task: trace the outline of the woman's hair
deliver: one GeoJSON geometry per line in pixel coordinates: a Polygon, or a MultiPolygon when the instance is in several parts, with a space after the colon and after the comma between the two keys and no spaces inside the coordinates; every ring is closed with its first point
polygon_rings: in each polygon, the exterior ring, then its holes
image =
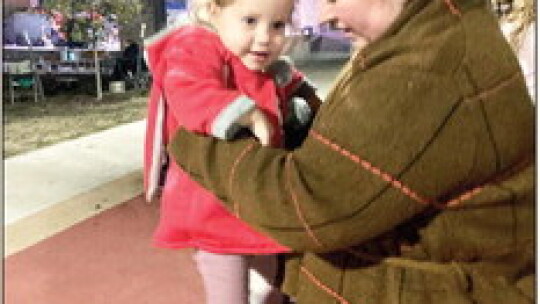
{"type": "Polygon", "coordinates": [[[535,22],[536,17],[535,4],[535,0],[512,0],[512,10],[508,14],[501,17],[501,22],[506,22],[513,23],[515,27],[508,37],[510,43],[515,50],[519,49],[523,40],[524,35],[528,28],[531,23],[535,22]]]}

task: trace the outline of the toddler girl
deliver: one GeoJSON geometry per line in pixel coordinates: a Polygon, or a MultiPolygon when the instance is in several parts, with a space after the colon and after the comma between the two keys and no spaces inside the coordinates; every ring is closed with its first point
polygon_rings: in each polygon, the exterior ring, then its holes
{"type": "MultiPolygon", "coordinates": [[[[159,186],[160,173],[166,158],[164,147],[179,127],[224,139],[233,139],[248,130],[264,145],[281,147],[283,143],[282,123],[289,107],[286,103],[294,95],[301,95],[310,100],[315,111],[319,102],[312,88],[303,78],[301,74],[282,61],[277,61],[286,43],[286,30],[290,23],[294,0],[211,0],[197,3],[194,10],[197,22],[189,22],[158,34],[146,43],[146,55],[154,78],[150,95],[145,153],[145,190],[149,201],[159,186]]],[[[289,251],[289,249],[250,227],[225,209],[217,198],[193,181],[172,161],[166,170],[161,200],[161,212],[160,221],[154,235],[154,241],[157,246],[167,248],[196,248],[195,260],[205,286],[207,303],[221,303],[236,304],[247,303],[247,267],[253,255],[269,255],[262,265],[275,277],[276,268],[275,254],[289,251]]],[[[271,294],[269,286],[252,303],[264,303],[271,294]]]]}

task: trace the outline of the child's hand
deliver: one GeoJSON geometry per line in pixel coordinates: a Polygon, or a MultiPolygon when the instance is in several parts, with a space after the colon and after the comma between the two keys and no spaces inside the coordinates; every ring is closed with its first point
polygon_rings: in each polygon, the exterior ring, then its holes
{"type": "Polygon", "coordinates": [[[256,108],[245,114],[240,118],[239,123],[249,128],[254,135],[259,141],[261,145],[266,146],[270,145],[271,140],[273,133],[273,128],[263,112],[257,108],[256,108]]]}

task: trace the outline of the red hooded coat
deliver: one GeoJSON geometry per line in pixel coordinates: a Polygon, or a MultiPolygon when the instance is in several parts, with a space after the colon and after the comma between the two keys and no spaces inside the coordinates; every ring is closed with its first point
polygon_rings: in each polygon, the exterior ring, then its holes
{"type": "MultiPolygon", "coordinates": [[[[151,200],[158,186],[164,160],[167,156],[164,148],[175,132],[181,126],[192,131],[225,139],[232,139],[240,127],[236,123],[239,117],[256,106],[263,110],[275,128],[272,145],[281,146],[283,133],[281,127],[286,101],[303,81],[302,75],[295,71],[286,76],[250,70],[243,65],[238,57],[225,48],[216,34],[201,26],[184,26],[159,35],[146,44],[146,55],[153,78],[153,82],[149,100],[145,149],[144,178],[147,200],[151,200]]],[[[225,209],[216,197],[191,179],[174,162],[170,162],[162,191],[160,221],[154,235],[155,246],[170,248],[193,247],[216,253],[259,254],[285,252],[290,250],[245,224],[225,209]]]]}

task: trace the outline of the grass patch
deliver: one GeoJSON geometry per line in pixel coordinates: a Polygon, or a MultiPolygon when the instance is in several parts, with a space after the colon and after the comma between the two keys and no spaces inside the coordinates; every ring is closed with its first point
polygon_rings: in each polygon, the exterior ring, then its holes
{"type": "Polygon", "coordinates": [[[147,98],[145,94],[130,91],[124,94],[105,94],[102,101],[97,101],[94,96],[82,95],[67,95],[48,97],[45,102],[34,103],[32,99],[17,101],[14,105],[10,104],[4,99],[3,109],[4,115],[4,158],[12,156],[67,140],[90,134],[94,132],[107,129],[123,123],[127,123],[143,119],[146,115],[146,108],[147,98]]]}

